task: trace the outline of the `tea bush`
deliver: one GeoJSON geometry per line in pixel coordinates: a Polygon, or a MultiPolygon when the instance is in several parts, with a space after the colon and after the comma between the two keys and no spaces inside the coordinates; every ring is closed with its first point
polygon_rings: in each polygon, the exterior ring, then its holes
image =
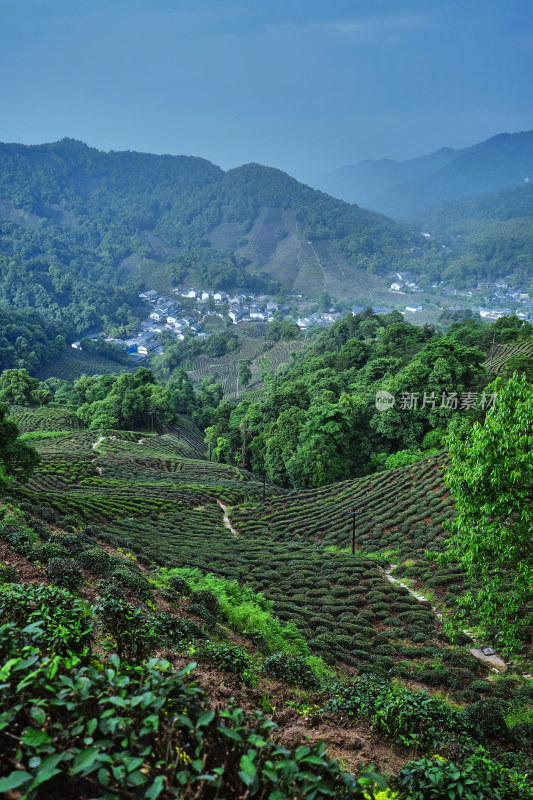
{"type": "Polygon", "coordinates": [[[238,800],[252,796],[297,798],[303,800],[324,796],[361,800],[372,795],[357,779],[341,771],[338,764],[327,756],[323,743],[315,747],[302,746],[291,752],[273,743],[270,737],[275,725],[258,712],[250,717],[233,704],[216,711],[208,708],[203,692],[186,678],[195,664],[176,674],[165,661],[153,660],[130,671],[113,655],[105,671],[81,665],[79,659],[43,655],[39,628],[35,624],[20,631],[12,624],[0,626],[0,654],[2,714],[0,732],[1,770],[0,793],[15,792],[27,800],[36,800],[44,792],[59,797],[141,797],[164,800],[198,798],[210,800],[223,796],[238,800]]]}
{"type": "Polygon", "coordinates": [[[501,800],[500,793],[477,775],[473,766],[468,764],[459,766],[451,762],[439,759],[423,758],[419,761],[406,763],[402,768],[396,780],[399,797],[406,800],[448,800],[452,798],[461,798],[461,800],[501,800]]]}
{"type": "Polygon", "coordinates": [[[47,573],[52,582],[59,586],[75,592],[80,587],[83,582],[83,573],[79,566],[67,558],[56,557],[51,559],[48,563],[47,568],[47,573]]]}
{"type": "Polygon", "coordinates": [[[20,626],[38,621],[46,638],[49,647],[52,651],[64,654],[69,652],[80,653],[89,646],[92,639],[92,612],[85,602],[74,596],[69,590],[51,586],[23,583],[21,584],[0,585],[0,619],[2,623],[13,622],[20,626]]]}
{"type": "Polygon", "coordinates": [[[286,681],[289,683],[299,685],[307,689],[317,689],[320,685],[320,680],[303,657],[280,652],[271,655],[266,658],[263,664],[262,670],[265,674],[273,676],[286,681]]]}
{"type": "Polygon", "coordinates": [[[18,581],[18,573],[16,568],[12,564],[4,563],[0,563],[0,584],[5,584],[14,583],[18,581]]]}

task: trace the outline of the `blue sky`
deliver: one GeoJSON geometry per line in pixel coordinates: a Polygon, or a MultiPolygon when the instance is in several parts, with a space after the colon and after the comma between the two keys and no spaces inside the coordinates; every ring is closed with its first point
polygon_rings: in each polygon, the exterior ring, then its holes
{"type": "Polygon", "coordinates": [[[203,156],[226,168],[253,161],[278,167],[308,182],[339,165],[369,158],[407,158],[431,152],[441,146],[464,147],[501,132],[533,129],[533,3],[529,0],[439,0],[286,0],[218,2],[203,0],[0,0],[0,73],[3,79],[0,100],[0,140],[39,143],[69,136],[105,150],[134,150],[203,156]]]}

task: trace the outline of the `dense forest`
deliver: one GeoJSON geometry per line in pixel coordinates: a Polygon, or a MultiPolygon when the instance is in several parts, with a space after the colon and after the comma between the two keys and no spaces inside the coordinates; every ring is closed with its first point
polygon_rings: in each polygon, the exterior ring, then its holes
{"type": "Polygon", "coordinates": [[[503,275],[512,275],[514,285],[529,290],[533,274],[533,184],[526,183],[521,186],[444,206],[419,216],[413,223],[416,229],[428,231],[451,249],[439,274],[445,280],[456,287],[472,285],[481,280],[492,280],[503,275]]]}
{"type": "Polygon", "coordinates": [[[0,372],[5,369],[16,368],[22,368],[32,372],[42,365],[63,352],[70,337],[72,329],[67,323],[59,323],[45,319],[33,311],[24,311],[11,307],[0,305],[0,372]]]}
{"type": "Polygon", "coordinates": [[[451,324],[445,334],[430,326],[418,327],[404,322],[400,314],[376,315],[369,309],[355,316],[349,315],[318,336],[311,347],[293,356],[293,362],[267,377],[268,391],[262,400],[242,400],[238,405],[226,400],[218,409],[216,423],[206,431],[217,458],[266,474],[270,482],[289,487],[315,487],[414,460],[441,447],[450,428],[465,428],[483,417],[482,401],[488,406],[490,376],[484,363],[492,338],[501,343],[530,339],[533,331],[530,325],[515,318],[503,318],[488,325],[469,319],[451,324]],[[395,398],[395,406],[385,411],[376,407],[377,392],[387,392],[395,398]]]}

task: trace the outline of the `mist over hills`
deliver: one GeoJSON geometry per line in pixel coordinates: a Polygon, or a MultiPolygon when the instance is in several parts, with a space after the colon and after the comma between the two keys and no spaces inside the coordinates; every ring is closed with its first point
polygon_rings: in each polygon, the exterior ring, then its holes
{"type": "Polygon", "coordinates": [[[357,202],[395,218],[407,220],[420,216],[431,209],[456,201],[519,186],[528,178],[533,179],[533,130],[514,134],[502,133],[476,145],[460,150],[443,148],[429,155],[401,162],[389,160],[367,161],[341,167],[323,177],[318,183],[322,189],[349,202],[357,202]]]}

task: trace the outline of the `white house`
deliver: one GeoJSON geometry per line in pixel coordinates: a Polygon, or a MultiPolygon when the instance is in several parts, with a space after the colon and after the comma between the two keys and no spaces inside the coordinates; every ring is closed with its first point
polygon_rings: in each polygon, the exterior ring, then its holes
{"type": "Polygon", "coordinates": [[[422,307],[421,305],[418,305],[414,306],[406,306],[404,310],[408,313],[416,313],[422,311],[422,307]]]}
{"type": "Polygon", "coordinates": [[[390,290],[396,292],[400,292],[403,285],[397,282],[393,282],[390,286],[390,290]]]}
{"type": "Polygon", "coordinates": [[[157,292],[152,289],[138,295],[140,299],[141,299],[149,301],[154,301],[157,297],[157,292]]]}
{"type": "Polygon", "coordinates": [[[186,298],[195,299],[196,297],[196,290],[194,289],[189,289],[181,292],[181,296],[186,298]]]}

